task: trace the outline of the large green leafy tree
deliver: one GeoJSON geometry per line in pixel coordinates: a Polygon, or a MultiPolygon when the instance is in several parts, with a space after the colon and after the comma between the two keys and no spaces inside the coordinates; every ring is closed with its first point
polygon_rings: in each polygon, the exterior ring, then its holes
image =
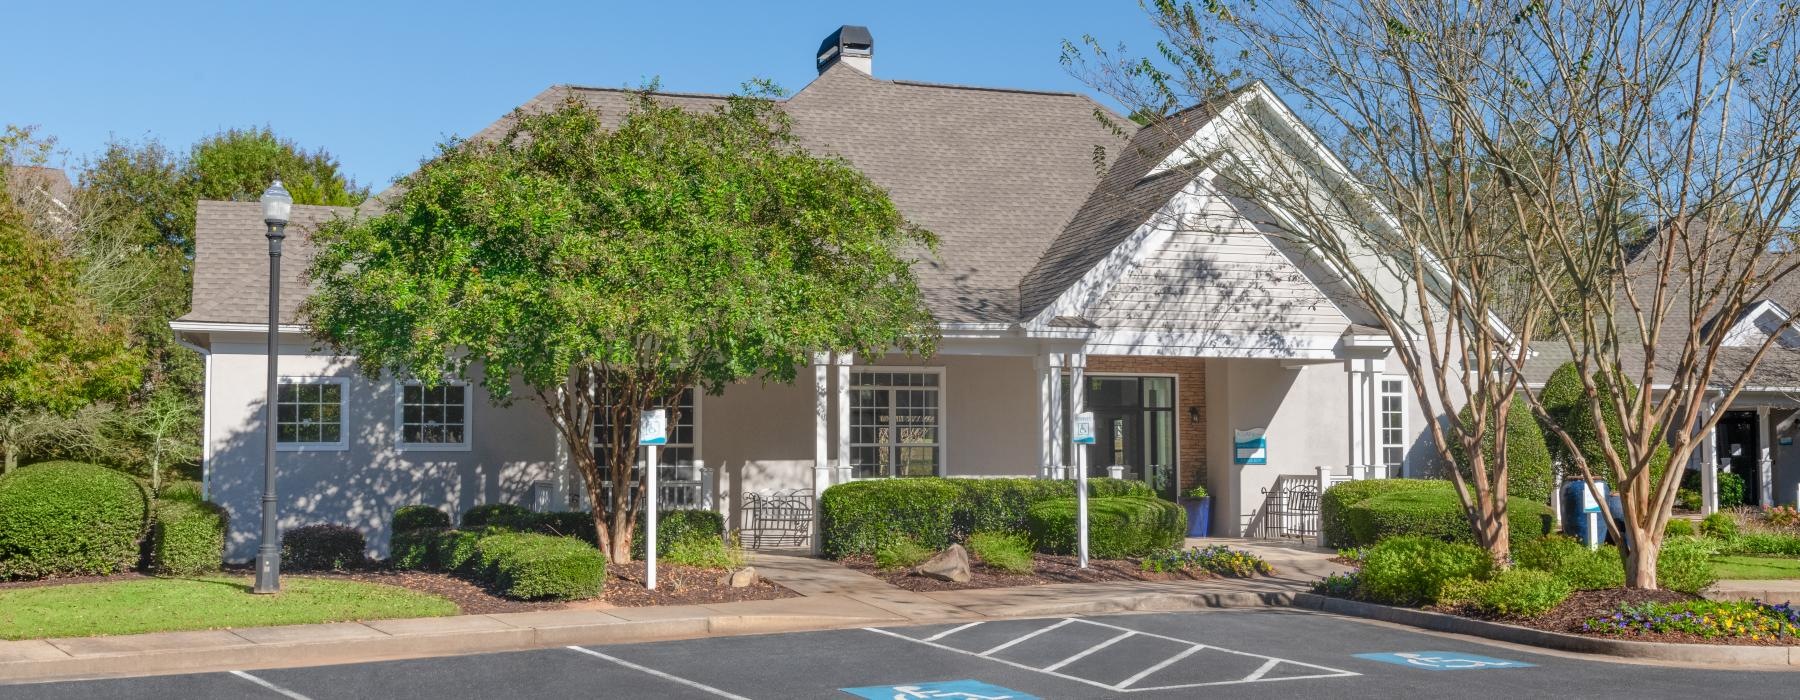
{"type": "Polygon", "coordinates": [[[599,115],[573,100],[546,114],[514,114],[514,126],[500,140],[446,143],[432,160],[401,182],[402,193],[383,215],[328,225],[315,234],[314,294],[305,305],[313,329],[336,351],[354,355],[372,377],[384,370],[433,382],[448,375],[478,378],[494,401],[507,402],[521,386],[545,407],[584,479],[602,549],[615,561],[627,561],[643,483],[633,483],[639,414],[692,386],[714,393],[749,377],[790,382],[815,351],[930,353],[936,332],[911,272],[911,253],[934,246],[932,235],[907,223],[883,190],[840,160],[817,157],[798,149],[783,115],[770,100],[742,96],[711,112],[685,112],[641,95],[615,129],[604,129],[599,115]]]}
{"type": "Polygon", "coordinates": [[[57,422],[53,419],[70,417],[95,402],[122,397],[136,385],[141,372],[143,358],[131,341],[124,325],[106,316],[78,286],[79,267],[57,240],[35,229],[6,196],[0,196],[0,293],[0,447],[5,471],[15,466],[30,435],[47,434],[37,428],[57,422]]]}

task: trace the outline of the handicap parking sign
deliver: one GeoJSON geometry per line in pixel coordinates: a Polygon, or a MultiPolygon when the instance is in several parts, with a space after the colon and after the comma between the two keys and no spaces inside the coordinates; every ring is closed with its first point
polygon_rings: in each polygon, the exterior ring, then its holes
{"type": "Polygon", "coordinates": [[[1533,667],[1533,664],[1459,652],[1432,651],[1373,653],[1358,654],[1354,655],[1359,658],[1434,671],[1491,669],[1533,667]]]}
{"type": "Polygon", "coordinates": [[[934,699],[957,700],[1040,700],[1036,696],[978,681],[965,679],[963,680],[839,689],[846,693],[871,700],[915,700],[934,699]]]}

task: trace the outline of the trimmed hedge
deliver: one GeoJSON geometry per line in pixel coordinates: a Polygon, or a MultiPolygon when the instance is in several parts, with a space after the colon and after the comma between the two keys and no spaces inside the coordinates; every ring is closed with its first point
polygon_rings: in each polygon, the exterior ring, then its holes
{"type": "Polygon", "coordinates": [[[149,500],[142,486],[127,474],[95,465],[75,462],[49,462],[20,468],[0,477],[0,579],[79,575],[103,575],[129,569],[138,561],[148,519],[149,500]]]}
{"type": "Polygon", "coordinates": [[[578,539],[531,533],[503,533],[482,538],[475,546],[475,558],[479,575],[506,596],[524,600],[548,599],[569,600],[599,596],[605,579],[606,558],[598,549],[578,539]]]}
{"type": "MultiPolygon", "coordinates": [[[[1050,500],[1075,497],[1075,481],[1028,478],[962,478],[920,477],[856,481],[829,487],[819,500],[822,553],[831,558],[873,553],[881,544],[903,536],[935,551],[964,540],[973,532],[1027,533],[1027,513],[1032,506],[1050,500]]],[[[1088,480],[1090,496],[1154,498],[1152,490],[1142,482],[1099,478],[1088,480]]]]}
{"type": "Polygon", "coordinates": [[[391,532],[395,534],[425,528],[447,528],[451,526],[450,515],[437,507],[416,504],[404,506],[396,510],[392,518],[391,532]]]}
{"type": "MultiPolygon", "coordinates": [[[[1368,546],[1393,536],[1408,535],[1427,536],[1446,541],[1473,543],[1475,538],[1452,483],[1445,481],[1421,481],[1425,486],[1407,486],[1376,494],[1347,506],[1338,503],[1338,521],[1343,529],[1334,535],[1328,534],[1328,541],[1342,541],[1344,546],[1368,546]]],[[[1550,531],[1551,511],[1547,505],[1510,497],[1507,508],[1511,539],[1514,547],[1522,546],[1550,531]]],[[[1406,480],[1370,480],[1374,483],[1406,480]]]]}
{"type": "Polygon", "coordinates": [[[490,526],[498,526],[519,529],[529,529],[528,523],[533,515],[530,510],[520,505],[505,503],[494,503],[474,506],[463,513],[459,527],[472,530],[490,526]]]}
{"type": "Polygon", "coordinates": [[[1381,494],[1438,488],[1433,480],[1402,479],[1371,479],[1341,482],[1325,490],[1320,498],[1320,520],[1325,546],[1332,548],[1352,548],[1358,544],[1351,539],[1344,514],[1350,506],[1377,495],[1381,494]]]}
{"type": "MultiPolygon", "coordinates": [[[[1089,553],[1093,558],[1116,559],[1146,555],[1163,548],[1178,547],[1183,544],[1187,528],[1185,509],[1174,503],[1154,498],[1120,497],[1089,498],[1089,553]]],[[[1078,547],[1077,502],[1076,498],[1061,498],[1034,504],[1027,511],[1027,529],[1034,546],[1040,551],[1059,554],[1073,554],[1078,547]]]]}
{"type": "MultiPolygon", "coordinates": [[[[1579,447],[1591,469],[1597,473],[1607,472],[1605,458],[1591,409],[1586,399],[1577,364],[1569,362],[1555,369],[1538,395],[1547,413],[1569,433],[1579,447]]],[[[1599,372],[1593,378],[1601,394],[1601,413],[1603,422],[1618,454],[1627,454],[1626,440],[1621,422],[1610,396],[1612,391],[1599,372]]],[[[1671,449],[1659,440],[1659,445],[1651,460],[1652,484],[1660,484],[1671,457],[1671,449]]],[[[1573,462],[1560,439],[1555,438],[1550,428],[1545,425],[1542,432],[1549,437],[1545,442],[1553,458],[1560,458],[1573,469],[1573,462]]],[[[1627,403],[1635,399],[1638,387],[1626,381],[1625,392],[1627,403]]]]}
{"type": "Polygon", "coordinates": [[[1572,537],[1556,535],[1536,540],[1513,549],[1512,558],[1518,567],[1548,572],[1563,580],[1576,590],[1598,590],[1624,587],[1625,578],[1622,560],[1618,549],[1610,545],[1603,545],[1593,552],[1572,537]]]}
{"type": "MultiPolygon", "coordinates": [[[[1507,485],[1509,497],[1515,497],[1538,503],[1548,503],[1553,487],[1552,461],[1543,430],[1524,398],[1515,396],[1509,409],[1505,426],[1506,438],[1507,485]]],[[[1491,424],[1483,436],[1482,451],[1485,463],[1490,471],[1497,460],[1496,443],[1496,431],[1491,424]]],[[[1463,450],[1460,441],[1451,446],[1460,472],[1467,478],[1473,478],[1469,456],[1463,450]]],[[[1472,407],[1465,407],[1458,415],[1460,422],[1473,429],[1472,407]]]]}
{"type": "Polygon", "coordinates": [[[165,499],[158,502],[155,509],[155,522],[151,531],[150,556],[151,569],[160,574],[183,576],[215,572],[221,568],[226,538],[228,515],[224,509],[214,503],[179,499],[165,499]]]}
{"type": "Polygon", "coordinates": [[[391,540],[389,565],[395,568],[405,570],[428,570],[454,572],[467,570],[474,560],[475,546],[480,539],[493,532],[464,531],[447,528],[423,528],[396,533],[391,540]]]}
{"type": "Polygon", "coordinates": [[[281,544],[283,565],[298,570],[341,570],[359,567],[365,562],[366,540],[359,530],[348,526],[335,524],[316,524],[294,528],[283,533],[281,544]]]}
{"type": "MultiPolygon", "coordinates": [[[[705,510],[670,510],[658,512],[658,556],[667,556],[676,543],[694,539],[709,539],[722,543],[725,531],[722,513],[705,510]]],[[[640,560],[646,556],[646,544],[647,522],[645,512],[640,512],[637,525],[633,528],[632,556],[640,560]]],[[[590,523],[589,530],[593,529],[590,523]]]]}

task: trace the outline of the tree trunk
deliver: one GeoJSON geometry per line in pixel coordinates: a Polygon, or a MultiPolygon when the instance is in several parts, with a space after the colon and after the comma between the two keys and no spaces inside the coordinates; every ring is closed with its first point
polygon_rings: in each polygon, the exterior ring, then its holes
{"type": "Polygon", "coordinates": [[[17,458],[14,444],[9,440],[4,447],[4,462],[0,464],[0,475],[9,472],[17,466],[17,458]]]}
{"type": "Polygon", "coordinates": [[[1510,564],[1510,524],[1503,507],[1496,515],[1492,508],[1484,507],[1478,502],[1475,532],[1478,544],[1486,549],[1497,564],[1505,566],[1510,564]]]}
{"type": "Polygon", "coordinates": [[[1621,547],[1621,554],[1624,561],[1626,579],[1625,587],[1629,589],[1655,590],[1659,588],[1657,577],[1658,555],[1661,547],[1660,538],[1652,538],[1646,529],[1633,525],[1627,516],[1627,524],[1625,528],[1633,545],[1629,549],[1621,547]]]}

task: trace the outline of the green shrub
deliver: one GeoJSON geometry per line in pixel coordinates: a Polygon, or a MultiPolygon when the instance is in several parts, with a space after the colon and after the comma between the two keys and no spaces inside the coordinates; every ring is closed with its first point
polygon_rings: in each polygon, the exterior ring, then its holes
{"type": "Polygon", "coordinates": [[[707,569],[739,569],[744,563],[743,551],[717,537],[704,537],[688,536],[673,541],[665,548],[659,536],[659,560],[670,564],[707,569]]]}
{"type": "Polygon", "coordinates": [[[1666,539],[1658,553],[1657,568],[1658,587],[1693,594],[1697,594],[1717,581],[1710,559],[1715,551],[1714,545],[1703,538],[1678,537],[1666,539]]]}
{"type": "MultiPolygon", "coordinates": [[[[1435,486],[1379,493],[1343,509],[1343,515],[1351,545],[1368,545],[1398,535],[1420,535],[1448,541],[1473,543],[1475,539],[1453,484],[1443,481],[1431,481],[1435,486]]],[[[1512,497],[1508,502],[1509,535],[1513,546],[1519,547],[1548,533],[1551,512],[1547,505],[1512,497]]]]}
{"type": "Polygon", "coordinates": [[[976,558],[990,567],[1013,573],[1029,573],[1035,568],[1030,541],[1027,537],[1012,533],[996,532],[977,532],[970,536],[967,543],[969,551],[976,558]]]}
{"type": "Polygon", "coordinates": [[[1561,536],[1549,536],[1527,543],[1513,550],[1512,554],[1515,564],[1520,567],[1554,574],[1576,590],[1595,590],[1624,587],[1625,581],[1622,561],[1617,547],[1603,545],[1593,552],[1573,538],[1561,536]]]}
{"type": "Polygon", "coordinates": [[[1325,546],[1335,548],[1349,548],[1361,545],[1351,537],[1344,514],[1350,506],[1377,495],[1440,488],[1438,480],[1402,479],[1372,479],[1341,482],[1326,489],[1320,499],[1320,517],[1325,546]]]}
{"type": "Polygon", "coordinates": [[[500,533],[482,538],[474,547],[479,575],[505,596],[523,600],[551,599],[568,600],[596,597],[601,593],[605,577],[606,559],[598,549],[578,539],[531,533],[500,533]]]}
{"type": "MultiPolygon", "coordinates": [[[[1595,471],[1605,471],[1606,460],[1588,401],[1581,383],[1580,371],[1574,362],[1568,362],[1555,370],[1538,394],[1550,417],[1563,427],[1579,447],[1585,459],[1595,471]]],[[[1601,398],[1602,420],[1618,454],[1622,456],[1627,454],[1626,436],[1611,397],[1613,393],[1602,374],[1596,372],[1594,379],[1601,398]]],[[[1671,450],[1663,440],[1656,440],[1658,447],[1651,460],[1652,485],[1660,484],[1671,457],[1671,450]]],[[[1559,439],[1552,438],[1546,441],[1553,459],[1560,459],[1566,464],[1574,464],[1559,439]]],[[[1637,387],[1627,382],[1624,388],[1627,404],[1634,399],[1638,391],[1637,387]]],[[[1553,435],[1546,426],[1543,433],[1553,435]]]]}
{"type": "MultiPolygon", "coordinates": [[[[1029,507],[1046,500],[1075,497],[1075,481],[1026,478],[946,478],[926,477],[856,481],[829,487],[819,501],[822,552],[830,558],[872,553],[878,545],[897,537],[912,537],[925,547],[941,549],[976,532],[1006,532],[1025,534],[1029,507]]],[[[1138,481],[1104,478],[1088,479],[1090,497],[1155,497],[1148,485],[1138,481]]]]}
{"type": "Polygon", "coordinates": [[[1721,543],[1719,547],[1721,554],[1746,555],[1760,555],[1800,557],[1800,535],[1788,533],[1749,532],[1733,537],[1721,543]]]}
{"type": "Polygon", "coordinates": [[[535,513],[529,517],[529,530],[539,533],[576,538],[597,546],[598,540],[597,529],[590,511],[553,511],[555,512],[535,513]]]}
{"type": "Polygon", "coordinates": [[[447,528],[451,526],[450,516],[441,509],[431,506],[415,504],[404,506],[396,510],[392,518],[391,532],[395,534],[425,528],[447,528]]]}
{"type": "Polygon", "coordinates": [[[155,497],[159,500],[178,500],[198,503],[205,502],[203,482],[192,480],[173,480],[164,483],[162,489],[155,497]]]}
{"type": "Polygon", "coordinates": [[[1480,586],[1475,595],[1475,602],[1483,611],[1491,614],[1520,617],[1534,617],[1547,613],[1567,599],[1573,590],[1568,581],[1549,572],[1529,569],[1502,570],[1480,586]]]}
{"type": "Polygon", "coordinates": [[[1699,530],[1704,535],[1720,539],[1729,539],[1739,534],[1739,524],[1734,516],[1726,512],[1716,512],[1706,516],[1701,520],[1699,530]]]}
{"type": "Polygon", "coordinates": [[[1374,601],[1400,605],[1433,604],[1437,602],[1446,583],[1458,578],[1487,579],[1494,565],[1486,550],[1473,545],[1447,542],[1432,537],[1416,536],[1397,536],[1382,541],[1369,549],[1360,576],[1364,595],[1374,601]]]}
{"type": "MultiPolygon", "coordinates": [[[[1523,397],[1516,395],[1508,412],[1505,429],[1507,441],[1506,452],[1508,495],[1536,503],[1547,503],[1553,488],[1552,461],[1542,428],[1523,397]]],[[[1484,435],[1482,450],[1485,463],[1490,472],[1498,462],[1496,431],[1491,423],[1484,435]]],[[[1454,444],[1452,450],[1459,468],[1466,479],[1472,479],[1471,461],[1458,442],[1454,444]]],[[[1466,406],[1459,415],[1459,420],[1470,430],[1474,424],[1472,406],[1466,406]]]]}
{"type": "Polygon", "coordinates": [[[505,503],[494,503],[474,506],[463,513],[459,527],[472,530],[492,526],[523,530],[531,529],[533,512],[522,506],[505,503]]]}
{"type": "Polygon", "coordinates": [[[1440,587],[1436,605],[1449,607],[1462,606],[1474,606],[1479,607],[1481,598],[1487,586],[1486,582],[1467,577],[1459,577],[1444,582],[1440,587]]]}
{"type": "Polygon", "coordinates": [[[438,528],[422,528],[394,534],[391,541],[389,565],[400,570],[428,570],[454,572],[472,570],[476,544],[485,536],[496,533],[492,531],[481,532],[438,528]]]}
{"type": "Polygon", "coordinates": [[[365,561],[366,542],[361,532],[352,527],[334,524],[316,524],[295,528],[282,533],[281,549],[283,565],[296,570],[341,570],[360,567],[365,561]]]}
{"type": "Polygon", "coordinates": [[[227,512],[213,503],[165,499],[157,503],[151,532],[150,561],[152,569],[160,574],[182,576],[214,572],[221,567],[227,529],[227,512]]]}
{"type": "MultiPolygon", "coordinates": [[[[658,557],[668,556],[677,543],[685,543],[689,540],[705,540],[723,545],[724,529],[723,516],[718,512],[706,510],[668,510],[658,513],[658,557]]],[[[632,550],[634,558],[644,558],[646,550],[647,522],[642,512],[633,533],[632,550]]],[[[591,533],[593,529],[591,522],[586,529],[591,533]]]]}
{"type": "Polygon", "coordinates": [[[901,537],[881,544],[876,548],[874,556],[876,565],[883,569],[909,568],[924,563],[934,555],[934,551],[909,538],[901,537]]]}
{"type": "Polygon", "coordinates": [[[1724,508],[1733,508],[1746,504],[1746,484],[1744,478],[1735,473],[1729,472],[1719,472],[1717,476],[1717,484],[1719,507],[1724,508]]]}
{"type": "Polygon", "coordinates": [[[1680,488],[1677,493],[1677,503],[1683,508],[1689,511],[1698,511],[1702,509],[1702,493],[1698,490],[1694,489],[1680,488]]]}
{"type": "Polygon", "coordinates": [[[133,567],[140,555],[139,544],[146,530],[149,502],[139,482],[120,472],[95,465],[71,462],[52,462],[18,468],[0,477],[0,579],[115,573],[133,567]]]}
{"type": "MultiPolygon", "coordinates": [[[[1119,559],[1146,555],[1163,548],[1177,547],[1183,544],[1187,527],[1185,510],[1174,503],[1152,498],[1115,497],[1089,499],[1089,556],[1104,559],[1119,559]]],[[[1046,501],[1032,506],[1028,512],[1027,525],[1031,540],[1039,551],[1061,554],[1075,553],[1077,546],[1077,501],[1073,497],[1046,501]]]]}
{"type": "Polygon", "coordinates": [[[1696,530],[1692,522],[1685,519],[1673,518],[1666,523],[1664,537],[1691,536],[1696,535],[1696,530]]]}

